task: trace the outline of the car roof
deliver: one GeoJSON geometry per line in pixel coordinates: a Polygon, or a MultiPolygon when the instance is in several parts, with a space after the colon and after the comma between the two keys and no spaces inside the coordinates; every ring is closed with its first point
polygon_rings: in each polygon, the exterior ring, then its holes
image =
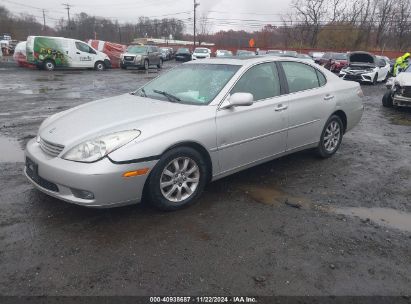
{"type": "Polygon", "coordinates": [[[218,64],[235,65],[239,65],[244,66],[267,62],[284,61],[293,61],[300,62],[304,63],[304,61],[297,59],[299,58],[288,57],[266,56],[239,57],[235,56],[231,57],[225,57],[217,58],[203,59],[200,61],[192,61],[185,64],[218,64]]]}

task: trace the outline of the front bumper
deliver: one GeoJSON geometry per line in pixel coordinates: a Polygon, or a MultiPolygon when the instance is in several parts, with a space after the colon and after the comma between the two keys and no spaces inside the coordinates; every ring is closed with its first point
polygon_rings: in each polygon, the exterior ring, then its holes
{"type": "Polygon", "coordinates": [[[27,145],[25,155],[37,165],[38,178],[35,180],[29,176],[27,167],[25,167],[24,172],[29,181],[39,190],[49,195],[67,202],[89,207],[106,208],[126,205],[141,202],[143,190],[148,174],[128,178],[122,177],[123,173],[144,168],[153,168],[158,161],[152,161],[128,164],[114,164],[107,157],[94,163],[84,163],[68,161],[58,157],[53,158],[44,153],[34,138],[27,145]],[[76,190],[87,191],[94,194],[94,199],[83,199],[75,196],[76,190]]]}
{"type": "Polygon", "coordinates": [[[365,82],[372,83],[375,75],[374,73],[355,74],[351,74],[341,71],[340,72],[339,77],[345,80],[355,81],[362,82],[367,83],[365,82]]]}
{"type": "Polygon", "coordinates": [[[127,66],[128,68],[128,66],[133,67],[144,67],[144,60],[134,61],[136,60],[131,61],[125,60],[121,60],[121,65],[125,67],[127,66]]]}
{"type": "Polygon", "coordinates": [[[411,107],[411,97],[403,97],[405,96],[395,94],[393,98],[393,104],[397,106],[406,107],[411,107]]]}

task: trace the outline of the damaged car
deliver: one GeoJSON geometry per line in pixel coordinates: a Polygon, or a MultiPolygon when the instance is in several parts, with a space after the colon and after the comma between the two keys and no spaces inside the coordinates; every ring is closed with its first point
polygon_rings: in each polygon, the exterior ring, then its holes
{"type": "Polygon", "coordinates": [[[348,54],[348,66],[340,70],[339,77],[345,80],[357,81],[363,83],[378,84],[376,83],[384,81],[388,78],[390,70],[390,65],[384,57],[376,56],[367,52],[353,52],[348,54]]]}
{"type": "Polygon", "coordinates": [[[398,106],[405,107],[411,107],[411,64],[407,69],[403,71],[395,77],[393,77],[388,80],[386,85],[388,90],[384,95],[382,101],[383,106],[388,107],[398,106]]]}

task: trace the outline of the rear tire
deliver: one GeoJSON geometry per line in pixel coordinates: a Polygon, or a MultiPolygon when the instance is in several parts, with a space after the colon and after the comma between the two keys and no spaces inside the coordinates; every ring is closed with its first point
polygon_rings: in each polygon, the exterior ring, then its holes
{"type": "Polygon", "coordinates": [[[206,163],[199,152],[189,147],[179,147],[169,151],[164,154],[156,165],[148,178],[147,191],[147,195],[152,205],[161,210],[166,211],[173,211],[181,209],[193,204],[199,198],[203,191],[207,182],[208,170],[206,163]]]}
{"type": "Polygon", "coordinates": [[[144,70],[146,70],[146,72],[149,68],[149,62],[150,61],[146,60],[144,62],[144,70]]]}
{"type": "Polygon", "coordinates": [[[43,69],[47,70],[48,71],[54,71],[55,67],[55,64],[53,60],[45,60],[43,63],[43,69]]]}
{"type": "Polygon", "coordinates": [[[94,69],[97,71],[103,71],[105,70],[105,66],[104,62],[100,61],[99,61],[95,63],[94,69]]]}
{"type": "Polygon", "coordinates": [[[341,144],[343,136],[343,131],[344,129],[343,124],[339,116],[333,114],[326,123],[321,135],[319,146],[317,147],[317,151],[318,155],[322,158],[328,158],[335,154],[338,150],[341,144]]]}
{"type": "Polygon", "coordinates": [[[384,95],[382,99],[382,105],[385,107],[393,107],[393,99],[391,93],[391,91],[387,91],[384,95]]]}

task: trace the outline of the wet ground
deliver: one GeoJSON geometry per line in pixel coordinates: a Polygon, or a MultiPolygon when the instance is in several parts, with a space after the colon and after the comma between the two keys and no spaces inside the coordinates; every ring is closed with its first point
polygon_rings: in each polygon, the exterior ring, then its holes
{"type": "MultiPolygon", "coordinates": [[[[282,158],[229,177],[209,185],[199,203],[186,210],[173,213],[162,213],[143,205],[107,210],[92,210],[68,204],[49,197],[33,189],[23,175],[23,148],[28,139],[34,137],[42,120],[52,114],[89,101],[130,91],[158,75],[156,69],[149,72],[112,70],[100,73],[92,71],[60,71],[50,72],[21,69],[10,64],[0,66],[0,294],[17,295],[302,295],[411,295],[411,111],[382,108],[381,98],[385,90],[384,85],[363,86],[365,111],[362,123],[345,136],[340,150],[332,159],[320,160],[310,150],[282,158]]],[[[175,63],[165,63],[166,70],[175,63]]]]}

